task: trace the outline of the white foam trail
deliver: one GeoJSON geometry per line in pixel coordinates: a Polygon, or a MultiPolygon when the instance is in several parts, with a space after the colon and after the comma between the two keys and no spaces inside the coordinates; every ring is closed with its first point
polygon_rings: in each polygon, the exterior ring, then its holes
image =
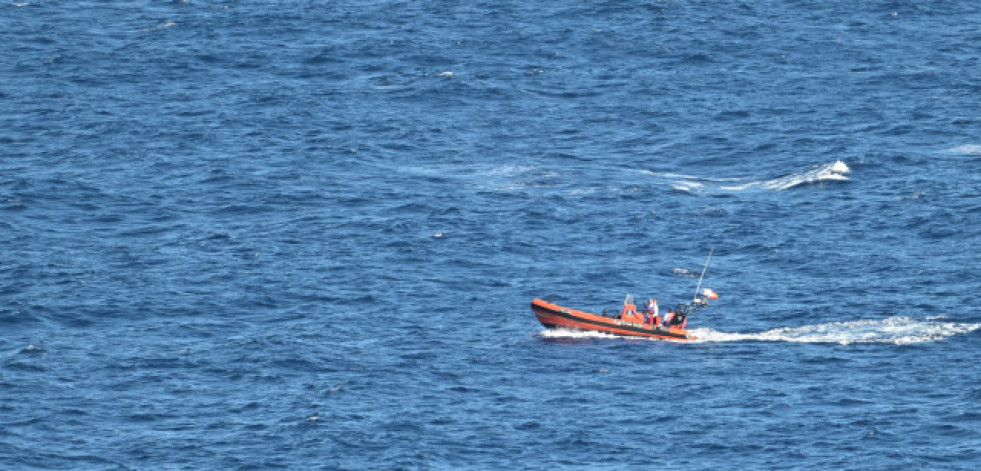
{"type": "Polygon", "coordinates": [[[893,317],[881,320],[863,320],[829,323],[796,327],[779,328],[757,333],[731,333],[721,332],[706,328],[691,329],[692,333],[702,342],[772,341],[777,342],[819,343],[833,343],[845,345],[859,343],[886,343],[899,345],[939,341],[955,335],[971,332],[981,328],[981,324],[942,322],[934,318],[923,321],[905,317],[893,317]]]}
{"type": "Polygon", "coordinates": [[[687,342],[687,340],[681,340],[662,338],[640,337],[621,336],[613,334],[594,331],[583,331],[571,329],[559,328],[554,329],[546,329],[540,332],[540,337],[550,339],[626,339],[642,341],[657,341],[680,342],[687,342]]]}
{"type": "Polygon", "coordinates": [[[948,152],[953,153],[967,155],[981,155],[981,145],[977,144],[965,144],[948,149],[948,152]]]}
{"type": "Polygon", "coordinates": [[[761,182],[752,182],[735,187],[722,187],[722,189],[743,190],[753,186],[759,186],[763,188],[774,190],[784,190],[796,187],[802,185],[816,183],[824,181],[848,181],[847,175],[851,170],[845,163],[839,160],[833,163],[819,166],[809,170],[770,180],[761,182]]]}
{"type": "Polygon", "coordinates": [[[847,173],[850,173],[850,169],[843,161],[836,161],[835,163],[818,167],[814,169],[786,177],[773,180],[763,183],[764,188],[780,190],[792,188],[804,184],[808,184],[826,181],[848,181],[847,173]]]}
{"type": "Polygon", "coordinates": [[[557,328],[558,329],[547,329],[540,332],[540,336],[543,338],[566,338],[577,339],[600,338],[604,338],[615,339],[624,337],[607,333],[592,331],[582,331],[578,330],[557,328]]]}
{"type": "Polygon", "coordinates": [[[701,178],[692,176],[675,174],[659,174],[653,173],[653,175],[667,178],[672,180],[672,188],[679,191],[696,192],[708,190],[727,191],[741,191],[757,188],[780,191],[803,185],[829,181],[849,181],[847,174],[851,172],[850,166],[839,160],[832,163],[820,165],[810,169],[770,180],[755,180],[751,178],[701,178]]]}

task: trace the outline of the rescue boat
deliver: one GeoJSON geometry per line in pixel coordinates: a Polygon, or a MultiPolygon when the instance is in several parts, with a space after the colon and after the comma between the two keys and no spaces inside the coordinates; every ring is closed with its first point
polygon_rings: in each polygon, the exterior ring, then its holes
{"type": "Polygon", "coordinates": [[[650,314],[638,310],[633,300],[633,296],[628,294],[619,313],[612,316],[601,315],[565,307],[554,303],[550,300],[534,299],[531,304],[531,308],[542,325],[548,329],[567,329],[608,333],[620,336],[654,338],[688,341],[696,340],[695,336],[686,329],[688,316],[698,310],[708,306],[708,300],[718,299],[718,294],[709,288],[699,291],[714,250],[710,250],[695,290],[694,300],[687,304],[680,304],[664,316],[663,320],[657,314],[657,300],[650,300],[650,314]]]}
{"type": "Polygon", "coordinates": [[[693,307],[706,305],[697,301],[689,305],[681,305],[673,310],[669,310],[663,321],[657,315],[651,320],[638,311],[629,296],[622,310],[613,316],[601,315],[565,307],[543,299],[534,299],[531,304],[531,308],[542,325],[548,329],[566,329],[607,333],[621,336],[655,338],[688,341],[696,340],[695,335],[686,330],[687,318],[693,307]]]}

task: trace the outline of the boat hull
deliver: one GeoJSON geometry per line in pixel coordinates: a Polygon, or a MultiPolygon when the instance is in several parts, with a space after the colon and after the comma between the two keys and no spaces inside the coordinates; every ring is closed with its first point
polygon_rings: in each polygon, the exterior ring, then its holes
{"type": "Polygon", "coordinates": [[[586,331],[602,332],[621,336],[655,338],[689,341],[696,339],[694,335],[680,327],[665,327],[660,325],[642,324],[626,322],[613,318],[576,310],[557,305],[541,299],[534,299],[531,304],[531,308],[542,325],[549,329],[563,328],[586,331]]]}

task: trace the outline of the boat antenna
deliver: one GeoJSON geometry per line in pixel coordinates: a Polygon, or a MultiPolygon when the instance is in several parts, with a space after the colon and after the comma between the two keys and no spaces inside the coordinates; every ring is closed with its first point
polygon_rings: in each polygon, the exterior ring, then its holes
{"type": "Polygon", "coordinates": [[[693,301],[696,301],[698,296],[699,290],[710,260],[713,252],[715,248],[710,248],[710,251],[702,271],[693,297],[693,301]]]}

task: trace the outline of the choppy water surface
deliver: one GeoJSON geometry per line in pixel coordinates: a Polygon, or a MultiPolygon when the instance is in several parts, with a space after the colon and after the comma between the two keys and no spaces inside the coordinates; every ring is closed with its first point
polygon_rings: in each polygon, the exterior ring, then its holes
{"type": "Polygon", "coordinates": [[[637,469],[666,468],[976,469],[981,461],[978,279],[981,176],[981,7],[975,2],[909,3],[665,2],[330,2],[26,2],[0,4],[0,333],[0,467],[14,469],[637,469]],[[722,297],[690,320],[699,342],[628,340],[593,334],[543,331],[527,305],[536,296],[593,312],[616,308],[626,292],[670,304],[690,299],[709,249],[715,250],[704,282],[722,297]]]}

